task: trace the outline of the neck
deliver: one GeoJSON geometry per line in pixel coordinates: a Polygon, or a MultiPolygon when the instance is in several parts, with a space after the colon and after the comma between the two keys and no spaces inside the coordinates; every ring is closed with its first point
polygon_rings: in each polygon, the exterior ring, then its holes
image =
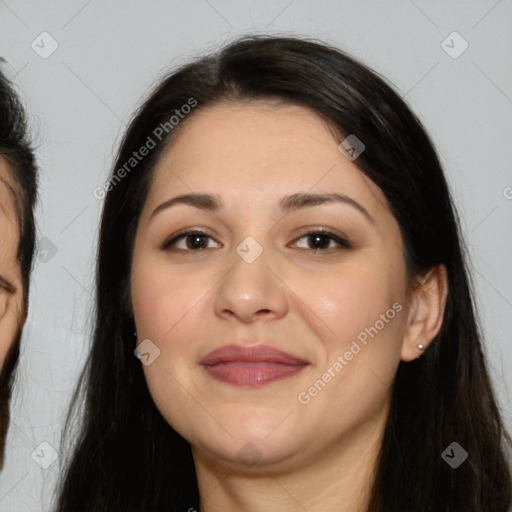
{"type": "Polygon", "coordinates": [[[374,418],[370,423],[354,428],[352,432],[346,433],[335,443],[326,447],[323,453],[316,453],[314,457],[306,459],[296,456],[291,457],[287,464],[256,465],[251,467],[243,467],[220,463],[218,458],[207,457],[193,449],[201,501],[200,512],[240,512],[255,512],[263,510],[267,512],[293,512],[304,510],[311,512],[325,512],[325,510],[336,510],[340,512],[363,512],[367,508],[374,477],[375,466],[379,452],[387,414],[383,411],[378,418],[374,418]]]}

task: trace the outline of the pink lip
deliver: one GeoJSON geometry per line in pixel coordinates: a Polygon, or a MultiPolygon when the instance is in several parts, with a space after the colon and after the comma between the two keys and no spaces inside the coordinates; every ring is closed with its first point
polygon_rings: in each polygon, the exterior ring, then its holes
{"type": "Polygon", "coordinates": [[[199,362],[211,376],[217,380],[234,385],[249,387],[256,387],[289,377],[301,371],[309,363],[287,353],[265,345],[248,347],[237,345],[227,345],[211,352],[204,357],[199,362]]]}

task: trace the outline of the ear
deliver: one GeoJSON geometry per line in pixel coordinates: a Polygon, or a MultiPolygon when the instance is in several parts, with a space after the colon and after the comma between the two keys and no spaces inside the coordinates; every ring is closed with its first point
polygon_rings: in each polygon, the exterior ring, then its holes
{"type": "Polygon", "coordinates": [[[420,279],[413,291],[409,302],[408,321],[402,347],[401,357],[402,361],[410,361],[419,357],[437,335],[442,325],[448,292],[448,276],[446,268],[443,264],[438,264],[432,268],[420,279]],[[420,344],[424,349],[417,348],[420,344]]]}
{"type": "Polygon", "coordinates": [[[15,339],[19,329],[26,319],[26,312],[24,306],[24,296],[22,280],[20,274],[15,278],[7,281],[0,276],[0,368],[3,368],[6,357],[15,339]]]}

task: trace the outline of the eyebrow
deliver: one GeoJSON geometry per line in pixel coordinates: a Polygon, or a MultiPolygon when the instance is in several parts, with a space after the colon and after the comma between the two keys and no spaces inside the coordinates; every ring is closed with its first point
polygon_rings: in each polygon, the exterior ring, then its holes
{"type": "Polygon", "coordinates": [[[2,288],[6,290],[7,292],[12,294],[13,293],[16,291],[16,287],[13,285],[2,276],[0,274],[0,288],[2,288]]]}
{"type": "MultiPolygon", "coordinates": [[[[371,223],[375,223],[374,219],[367,210],[359,203],[348,196],[338,193],[315,194],[305,193],[295,193],[282,198],[279,203],[280,208],[283,213],[311,207],[333,202],[347,204],[355,208],[367,218],[371,223]]],[[[180,204],[188,205],[203,210],[217,212],[223,208],[224,204],[220,196],[216,195],[199,193],[191,193],[177,196],[162,203],[154,209],[150,216],[150,219],[160,212],[173,206],[180,204]]]]}

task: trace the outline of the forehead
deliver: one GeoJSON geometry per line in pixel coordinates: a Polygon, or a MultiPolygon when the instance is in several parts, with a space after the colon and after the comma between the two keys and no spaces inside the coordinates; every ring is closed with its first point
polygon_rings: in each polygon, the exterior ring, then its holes
{"type": "Polygon", "coordinates": [[[0,154],[0,221],[3,221],[3,218],[8,218],[13,219],[16,215],[15,192],[15,185],[9,165],[5,158],[4,159],[0,154]]]}
{"type": "Polygon", "coordinates": [[[316,192],[337,190],[344,193],[350,193],[366,203],[369,209],[387,208],[383,192],[352,162],[339,151],[339,140],[327,122],[311,110],[300,106],[259,100],[248,102],[225,102],[196,111],[185,123],[172,142],[162,155],[156,167],[148,201],[157,201],[166,197],[170,192],[183,193],[194,191],[215,191],[234,198],[247,197],[248,192],[255,201],[267,201],[275,195],[280,197],[288,193],[311,191],[316,192]]]}
{"type": "Polygon", "coordinates": [[[6,258],[14,258],[18,244],[19,238],[19,227],[17,219],[17,215],[15,195],[15,185],[11,175],[11,172],[5,159],[0,156],[0,264],[4,264],[6,258]]]}

